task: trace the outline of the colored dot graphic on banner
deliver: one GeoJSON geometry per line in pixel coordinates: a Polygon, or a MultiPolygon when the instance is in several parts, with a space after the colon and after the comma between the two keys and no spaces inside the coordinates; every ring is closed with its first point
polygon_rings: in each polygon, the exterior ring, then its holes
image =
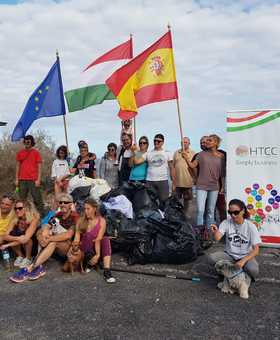
{"type": "Polygon", "coordinates": [[[247,186],[244,190],[247,195],[247,208],[250,214],[252,222],[259,228],[260,228],[264,221],[267,215],[275,210],[279,209],[280,205],[280,192],[274,188],[274,186],[270,183],[263,187],[258,183],[253,183],[252,186],[247,186]]]}

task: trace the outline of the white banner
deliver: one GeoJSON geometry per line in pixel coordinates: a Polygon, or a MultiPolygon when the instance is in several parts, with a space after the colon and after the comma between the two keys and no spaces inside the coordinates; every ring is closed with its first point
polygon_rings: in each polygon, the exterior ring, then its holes
{"type": "Polygon", "coordinates": [[[258,229],[264,244],[276,245],[280,246],[280,137],[280,111],[272,110],[266,110],[262,111],[244,111],[234,112],[232,111],[227,113],[227,149],[228,153],[227,166],[227,194],[228,202],[235,197],[245,202],[251,215],[251,219],[258,229]]]}

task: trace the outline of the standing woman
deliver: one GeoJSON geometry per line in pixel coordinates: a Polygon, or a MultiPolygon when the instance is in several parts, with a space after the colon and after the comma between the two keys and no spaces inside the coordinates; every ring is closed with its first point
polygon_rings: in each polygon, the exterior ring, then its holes
{"type": "Polygon", "coordinates": [[[54,187],[55,195],[57,195],[63,192],[66,192],[67,187],[68,183],[67,178],[70,174],[69,165],[66,159],[68,154],[68,151],[66,146],[62,145],[57,149],[56,154],[57,159],[54,160],[52,166],[52,170],[51,177],[55,180],[54,187]]]}
{"type": "Polygon", "coordinates": [[[72,172],[76,175],[84,176],[92,178],[96,178],[96,170],[94,156],[93,154],[89,152],[87,143],[79,143],[80,153],[80,154],[77,158],[75,163],[71,171],[72,172]]]}
{"type": "Polygon", "coordinates": [[[149,143],[148,139],[146,136],[142,136],[139,140],[139,151],[137,151],[136,146],[136,145],[132,146],[132,149],[133,155],[130,159],[129,164],[132,168],[130,174],[129,180],[132,181],[146,182],[147,170],[148,165],[147,161],[142,162],[144,163],[139,164],[135,164],[135,160],[143,158],[146,159],[147,149],[148,151],[149,143]]]}
{"type": "Polygon", "coordinates": [[[11,247],[17,256],[13,266],[24,268],[31,264],[32,256],[32,252],[33,242],[32,237],[36,231],[37,227],[39,226],[40,216],[39,214],[30,202],[26,201],[18,200],[15,204],[14,208],[16,216],[11,223],[8,228],[6,233],[3,237],[4,241],[8,242],[0,247],[3,250],[9,247],[11,247]]]}
{"type": "Polygon", "coordinates": [[[210,264],[215,265],[220,260],[228,260],[235,263],[236,267],[245,271],[250,275],[253,280],[255,280],[259,272],[259,265],[255,258],[259,252],[259,245],[262,243],[256,226],[249,220],[250,216],[244,203],[244,202],[238,199],[234,199],[229,202],[229,207],[228,214],[230,215],[230,219],[225,220],[220,224],[219,228],[213,224],[211,226],[211,230],[216,241],[220,241],[224,234],[226,243],[224,252],[221,251],[210,254],[209,257],[210,264]]]}
{"type": "Polygon", "coordinates": [[[107,147],[107,151],[104,156],[101,160],[100,165],[100,178],[101,178],[107,181],[111,188],[114,189],[118,187],[119,181],[118,172],[117,151],[117,145],[114,143],[110,143],[107,147]]]}
{"type": "Polygon", "coordinates": [[[223,154],[217,150],[220,144],[221,140],[218,135],[210,135],[207,139],[207,151],[200,151],[192,162],[190,159],[190,151],[183,151],[182,155],[189,167],[193,169],[199,167],[199,171],[196,183],[197,195],[197,225],[204,225],[204,213],[206,209],[206,224],[209,230],[211,224],[214,223],[214,215],[216,203],[219,191],[224,192],[225,164],[225,158],[223,154]]]}
{"type": "Polygon", "coordinates": [[[106,226],[106,222],[104,218],[99,215],[98,209],[98,205],[95,200],[89,198],[85,201],[84,210],[84,214],[80,219],[77,224],[77,228],[74,241],[77,242],[81,242],[81,249],[84,254],[87,265],[93,266],[97,265],[102,257],[104,269],[104,278],[107,283],[115,283],[116,279],[112,275],[110,268],[111,264],[111,253],[112,255],[110,240],[109,238],[105,236],[106,226]]]}

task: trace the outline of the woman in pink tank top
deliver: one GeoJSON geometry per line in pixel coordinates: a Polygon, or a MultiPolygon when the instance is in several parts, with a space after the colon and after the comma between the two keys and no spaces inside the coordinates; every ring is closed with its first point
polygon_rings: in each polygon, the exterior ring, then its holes
{"type": "Polygon", "coordinates": [[[79,219],[75,236],[75,242],[81,242],[81,250],[84,252],[87,265],[94,266],[98,263],[101,257],[102,257],[104,269],[104,278],[107,283],[113,283],[117,280],[112,276],[110,268],[111,264],[111,248],[110,239],[105,236],[106,226],[106,221],[99,213],[98,209],[98,205],[96,201],[90,198],[85,201],[84,212],[81,218],[79,219]]]}

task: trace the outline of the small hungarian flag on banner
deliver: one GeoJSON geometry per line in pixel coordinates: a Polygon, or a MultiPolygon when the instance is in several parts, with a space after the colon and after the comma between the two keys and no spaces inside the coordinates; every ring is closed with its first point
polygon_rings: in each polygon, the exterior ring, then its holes
{"type": "Polygon", "coordinates": [[[81,110],[93,105],[101,104],[105,100],[117,99],[115,97],[105,83],[105,80],[117,69],[123,65],[127,59],[131,59],[133,56],[132,37],[127,41],[117,46],[101,56],[89,64],[82,73],[79,82],[74,89],[65,92],[65,95],[69,112],[81,110]]]}
{"type": "Polygon", "coordinates": [[[117,98],[120,106],[119,117],[122,119],[129,119],[134,117],[137,113],[139,107],[152,103],[174,99],[178,98],[178,94],[172,46],[171,32],[170,30],[151,46],[125,65],[116,71],[106,80],[106,84],[117,98]]]}

